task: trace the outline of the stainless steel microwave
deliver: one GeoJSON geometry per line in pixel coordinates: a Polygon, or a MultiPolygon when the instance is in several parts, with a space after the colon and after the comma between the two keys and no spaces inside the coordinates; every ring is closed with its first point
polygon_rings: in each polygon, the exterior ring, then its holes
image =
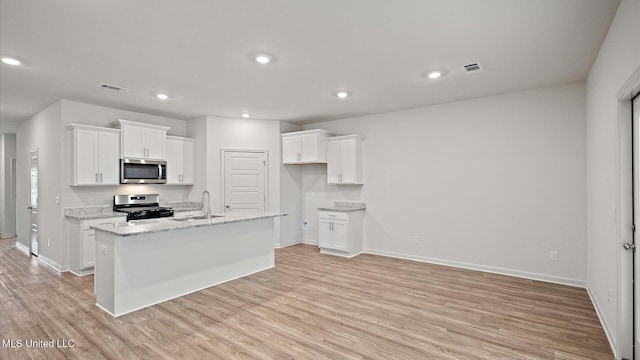
{"type": "Polygon", "coordinates": [[[128,159],[120,159],[120,184],[164,184],[167,182],[166,173],[166,161],[162,160],[129,159],[128,159]]]}

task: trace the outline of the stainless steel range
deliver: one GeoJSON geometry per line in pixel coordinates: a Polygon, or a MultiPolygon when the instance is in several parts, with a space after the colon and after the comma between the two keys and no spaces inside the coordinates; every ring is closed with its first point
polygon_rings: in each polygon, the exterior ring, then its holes
{"type": "Polygon", "coordinates": [[[166,217],[170,217],[174,215],[173,209],[169,207],[159,207],[159,194],[132,194],[130,195],[114,195],[114,200],[113,211],[127,213],[127,221],[136,220],[157,218],[166,217]]]}

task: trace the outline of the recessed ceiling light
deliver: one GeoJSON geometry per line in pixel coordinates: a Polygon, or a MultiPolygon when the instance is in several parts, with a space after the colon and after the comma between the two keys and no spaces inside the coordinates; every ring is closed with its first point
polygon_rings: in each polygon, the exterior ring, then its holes
{"type": "Polygon", "coordinates": [[[2,57],[1,60],[4,63],[9,65],[16,66],[21,65],[21,61],[20,61],[17,59],[10,57],[2,57]]]}
{"type": "Polygon", "coordinates": [[[446,70],[439,69],[437,70],[430,70],[426,71],[421,74],[421,77],[426,78],[433,80],[440,78],[447,74],[446,70]]]}
{"type": "Polygon", "coordinates": [[[169,99],[170,96],[166,94],[161,93],[157,93],[159,94],[156,94],[156,97],[161,100],[165,100],[169,99]]]}
{"type": "Polygon", "coordinates": [[[335,97],[336,96],[341,99],[344,99],[352,95],[350,92],[346,91],[339,91],[335,93],[335,97]]]}
{"type": "Polygon", "coordinates": [[[244,112],[246,113],[242,113],[241,116],[244,118],[250,118],[251,116],[251,114],[244,112]]]}
{"type": "Polygon", "coordinates": [[[256,54],[254,60],[255,58],[255,61],[261,64],[266,64],[270,63],[273,59],[274,58],[270,55],[266,54],[256,54]]]}

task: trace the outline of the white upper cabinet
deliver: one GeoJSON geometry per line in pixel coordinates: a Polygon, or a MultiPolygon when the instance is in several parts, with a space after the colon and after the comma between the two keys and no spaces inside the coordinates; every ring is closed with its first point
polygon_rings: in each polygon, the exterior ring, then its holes
{"type": "Polygon", "coordinates": [[[77,124],[69,124],[65,126],[69,131],[71,162],[70,185],[74,186],[93,185],[119,185],[120,131],[113,129],[77,124]]]}
{"type": "Polygon", "coordinates": [[[363,137],[359,135],[348,135],[344,136],[332,137],[327,139],[327,182],[330,184],[363,184],[363,137]]]}
{"type": "Polygon", "coordinates": [[[193,185],[195,178],[195,140],[190,138],[177,137],[173,136],[167,136],[166,145],[167,154],[166,158],[167,162],[167,184],[182,185],[193,185]]]}
{"type": "Polygon", "coordinates": [[[118,121],[121,131],[122,139],[121,143],[122,155],[123,158],[130,158],[149,159],[162,160],[166,159],[166,142],[167,132],[171,127],[167,127],[123,120],[118,121]]]}
{"type": "Polygon", "coordinates": [[[297,164],[320,163],[326,163],[326,138],[334,134],[324,130],[317,129],[311,130],[281,134],[282,140],[282,146],[283,164],[297,164]]]}

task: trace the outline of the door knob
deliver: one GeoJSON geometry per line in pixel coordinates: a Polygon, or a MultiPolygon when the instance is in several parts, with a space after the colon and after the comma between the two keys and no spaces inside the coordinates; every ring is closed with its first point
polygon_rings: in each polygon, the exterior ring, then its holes
{"type": "Polygon", "coordinates": [[[231,204],[226,204],[225,206],[226,208],[230,208],[231,204]]]}
{"type": "Polygon", "coordinates": [[[626,243],[622,245],[625,250],[630,250],[635,251],[635,247],[636,247],[635,243],[626,243]]]}

